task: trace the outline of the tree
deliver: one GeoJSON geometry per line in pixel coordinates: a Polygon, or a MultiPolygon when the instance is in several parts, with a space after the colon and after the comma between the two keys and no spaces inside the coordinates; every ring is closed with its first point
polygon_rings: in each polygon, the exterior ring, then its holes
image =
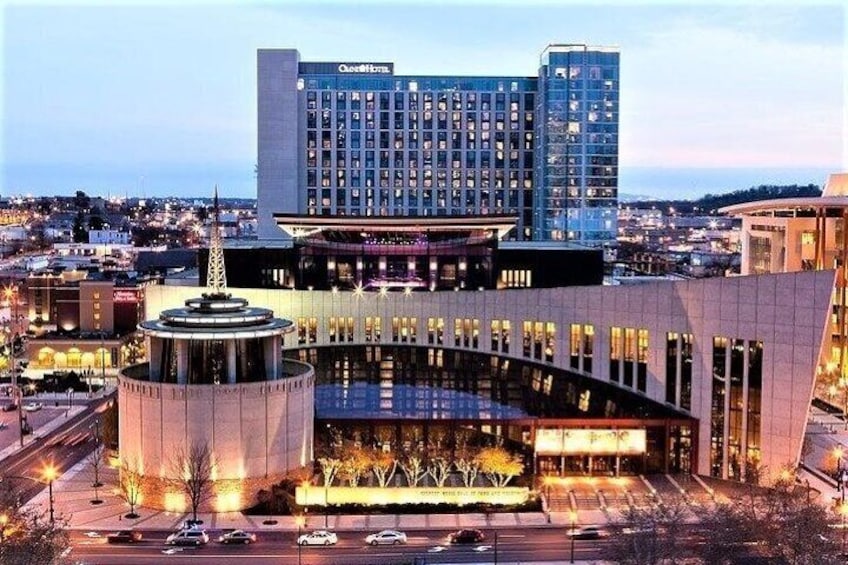
{"type": "Polygon", "coordinates": [[[347,451],[346,455],[342,462],[341,475],[348,480],[350,486],[354,487],[358,486],[361,477],[367,473],[370,469],[372,464],[372,457],[360,447],[350,447],[347,451]]]}
{"type": "Polygon", "coordinates": [[[135,511],[136,506],[140,500],[142,488],[142,477],[138,462],[134,459],[124,460],[119,472],[119,494],[124,501],[130,505],[130,512],[124,516],[131,519],[140,517],[135,511]]]}
{"type": "Polygon", "coordinates": [[[318,460],[323,475],[324,485],[331,486],[336,476],[342,467],[342,460],[334,457],[320,457],[318,460]]]}
{"type": "Polygon", "coordinates": [[[488,447],[481,449],[477,456],[479,464],[480,471],[484,473],[490,481],[494,487],[505,487],[513,477],[521,475],[523,471],[524,467],[521,456],[517,454],[513,454],[504,448],[499,447],[488,447]]]}
{"type": "Polygon", "coordinates": [[[70,546],[65,523],[61,520],[57,520],[52,523],[40,512],[15,505],[0,505],[0,563],[19,565],[57,565],[61,563],[70,546]]]}
{"type": "Polygon", "coordinates": [[[394,456],[390,453],[382,451],[377,451],[372,461],[372,469],[380,487],[385,488],[388,486],[395,474],[398,464],[394,456]]]}
{"type": "Polygon", "coordinates": [[[115,449],[119,447],[118,418],[118,409],[117,400],[112,400],[107,405],[106,409],[101,416],[101,438],[100,443],[108,449],[115,449]]]}
{"type": "Polygon", "coordinates": [[[171,469],[174,477],[172,480],[187,497],[192,511],[192,519],[197,521],[197,514],[199,507],[212,495],[213,473],[216,463],[214,455],[207,442],[194,442],[188,447],[182,446],[177,449],[171,463],[171,469]]]}
{"type": "Polygon", "coordinates": [[[104,462],[105,450],[105,446],[98,438],[94,448],[87,458],[88,464],[92,471],[94,476],[92,486],[94,489],[94,499],[91,500],[92,504],[99,504],[103,502],[99,497],[99,488],[103,486],[100,480],[100,471],[102,468],[104,462]]]}
{"type": "Polygon", "coordinates": [[[88,239],[88,233],[85,227],[83,212],[82,211],[78,211],[74,219],[72,227],[72,232],[73,242],[78,243],[87,243],[88,239]]]}
{"type": "Polygon", "coordinates": [[[789,468],[783,470],[769,488],[751,488],[744,496],[747,500],[737,501],[733,504],[719,504],[699,516],[705,539],[713,542],[697,546],[701,557],[708,565],[730,563],[748,557],[752,547],[756,549],[758,555],[785,563],[802,564],[825,564],[838,562],[839,545],[832,537],[826,508],[809,502],[809,491],[796,482],[793,470],[789,468]]]}
{"type": "Polygon", "coordinates": [[[437,457],[431,460],[427,468],[427,472],[438,487],[444,487],[450,474],[450,472],[452,465],[448,460],[442,457],[437,457]]]}
{"type": "Polygon", "coordinates": [[[476,454],[465,452],[455,461],[455,466],[462,476],[463,483],[466,488],[470,488],[474,486],[480,469],[480,463],[476,454]]]}
{"type": "Polygon", "coordinates": [[[407,481],[408,487],[416,487],[424,476],[426,476],[427,472],[420,457],[416,455],[409,455],[399,464],[407,481]]]}
{"type": "Polygon", "coordinates": [[[604,547],[605,557],[611,561],[625,565],[652,565],[667,562],[674,562],[680,548],[681,526],[687,513],[686,507],[681,503],[666,503],[641,508],[629,507],[625,510],[616,525],[618,531],[604,547]]]}

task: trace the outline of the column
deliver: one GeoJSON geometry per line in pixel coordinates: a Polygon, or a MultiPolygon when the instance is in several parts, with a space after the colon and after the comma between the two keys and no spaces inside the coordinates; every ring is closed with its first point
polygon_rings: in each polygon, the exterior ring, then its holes
{"type": "Polygon", "coordinates": [[[177,354],[177,384],[187,384],[188,364],[188,340],[175,340],[175,346],[177,354]]]}
{"type": "Polygon", "coordinates": [[[225,342],[226,357],[227,365],[227,384],[235,384],[237,379],[236,347],[236,339],[230,339],[225,342]]]}

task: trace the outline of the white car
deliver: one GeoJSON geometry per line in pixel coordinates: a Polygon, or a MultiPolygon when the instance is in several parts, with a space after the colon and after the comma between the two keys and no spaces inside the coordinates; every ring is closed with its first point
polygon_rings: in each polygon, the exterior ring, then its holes
{"type": "Polygon", "coordinates": [[[376,546],[377,545],[395,545],[407,543],[407,535],[403,532],[392,530],[384,530],[377,533],[371,534],[365,538],[365,542],[370,545],[376,546]]]}
{"type": "Polygon", "coordinates": [[[41,410],[43,407],[43,403],[33,402],[32,403],[28,403],[24,405],[22,409],[27,412],[33,412],[41,410]]]}
{"type": "Polygon", "coordinates": [[[165,541],[166,545],[191,545],[198,546],[207,544],[209,541],[209,536],[205,531],[197,529],[190,529],[174,533],[168,536],[165,541]]]}
{"type": "Polygon", "coordinates": [[[332,532],[324,530],[319,530],[302,535],[297,539],[297,544],[302,546],[307,545],[334,545],[338,542],[338,538],[336,534],[332,532]]]}

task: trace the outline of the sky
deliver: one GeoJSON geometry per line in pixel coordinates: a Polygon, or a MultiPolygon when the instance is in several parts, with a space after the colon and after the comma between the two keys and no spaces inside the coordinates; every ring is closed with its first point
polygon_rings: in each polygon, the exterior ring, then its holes
{"type": "Polygon", "coordinates": [[[540,51],[549,43],[583,43],[618,46],[621,51],[619,192],[660,197],[693,197],[771,183],[822,183],[828,173],[848,169],[846,142],[846,10],[840,4],[707,4],[692,6],[670,2],[655,4],[494,1],[440,2],[320,2],[234,3],[41,5],[7,0],[2,10],[2,129],[0,194],[72,194],[76,189],[99,195],[157,196],[174,195],[207,196],[216,182],[225,196],[255,198],[256,126],[256,49],[297,47],[303,61],[392,61],[397,74],[484,75],[537,75],[540,51]]]}

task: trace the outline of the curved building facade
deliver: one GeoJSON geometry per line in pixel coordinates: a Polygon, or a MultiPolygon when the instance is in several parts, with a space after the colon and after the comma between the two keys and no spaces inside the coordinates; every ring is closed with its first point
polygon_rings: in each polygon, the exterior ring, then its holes
{"type": "Polygon", "coordinates": [[[122,467],[142,475],[141,505],[172,511],[185,511],[189,502],[179,487],[180,466],[176,454],[189,451],[195,445],[207,446],[212,455],[212,486],[201,510],[230,511],[255,505],[256,492],[280,480],[290,470],[311,463],[314,410],[314,371],[309,364],[281,359],[282,336],[294,330],[292,322],[274,317],[272,310],[250,307],[245,300],[219,292],[185,300],[184,307],[164,310],[157,319],[139,324],[148,341],[149,363],[126,368],[119,379],[119,427],[122,467]]]}
{"type": "MultiPolygon", "coordinates": [[[[434,349],[452,349],[496,354],[503,359],[520,359],[582,375],[657,402],[692,420],[690,469],[695,473],[738,480],[761,468],[773,473],[799,459],[808,409],[812,396],[816,368],[829,344],[822,348],[832,304],[835,271],[806,272],[609,287],[605,286],[458,292],[332,292],[241,289],[251,300],[289,313],[297,330],[285,338],[284,349],[355,344],[370,346],[405,344],[434,349]]],[[[183,301],[192,288],[153,287],[146,296],[148,312],[161,310],[183,301]]],[[[540,444],[538,433],[534,448],[538,454],[567,453],[571,445],[554,434],[549,439],[560,447],[540,444]]],[[[589,387],[578,387],[573,394],[593,399],[589,387]]],[[[541,371],[538,385],[544,391],[547,376],[541,371]]]]}

